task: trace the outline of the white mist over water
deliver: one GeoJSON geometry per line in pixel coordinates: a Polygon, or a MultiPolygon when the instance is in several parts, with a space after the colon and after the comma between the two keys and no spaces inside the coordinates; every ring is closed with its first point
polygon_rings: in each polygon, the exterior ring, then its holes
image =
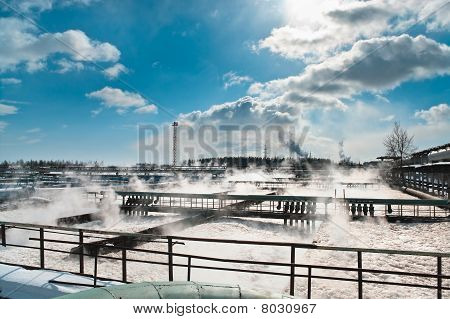
{"type": "MultiPolygon", "coordinates": [[[[330,219],[323,223],[316,223],[316,229],[310,233],[283,226],[283,220],[230,218],[222,218],[214,221],[172,233],[173,235],[212,238],[308,243],[316,242],[321,245],[440,251],[450,251],[450,223],[426,224],[390,224],[380,220],[368,222],[349,221],[347,213],[329,208],[330,219]]],[[[48,224],[54,224],[57,218],[91,212],[100,212],[104,217],[102,221],[79,225],[75,227],[131,232],[138,231],[177,220],[182,217],[175,214],[154,213],[147,217],[119,216],[119,203],[115,198],[113,189],[89,184],[86,189],[108,192],[100,204],[87,200],[83,188],[69,188],[56,191],[43,190],[39,195],[51,197],[52,201],[47,207],[20,207],[14,211],[0,212],[0,220],[48,224]]],[[[288,174],[276,171],[269,173],[262,170],[250,169],[227,174],[222,180],[214,180],[209,175],[201,176],[196,182],[179,176],[172,184],[159,188],[152,188],[137,178],[132,178],[129,187],[136,191],[155,191],[189,193],[215,193],[227,191],[231,194],[262,194],[270,191],[260,189],[253,183],[230,183],[230,181],[271,181],[277,178],[293,177],[288,174]]],[[[377,170],[352,170],[347,172],[337,171],[332,172],[332,180],[324,187],[313,182],[305,186],[299,184],[289,185],[283,192],[287,195],[325,196],[334,197],[335,191],[338,197],[342,197],[344,189],[347,197],[378,198],[413,198],[382,184],[375,187],[359,188],[346,188],[340,182],[370,182],[377,179],[377,170]]],[[[290,263],[290,248],[252,246],[248,245],[237,246],[224,244],[211,244],[185,241],[184,245],[175,245],[174,252],[214,257],[290,263]]],[[[239,284],[246,288],[268,290],[274,292],[288,292],[289,283],[287,277],[254,274],[192,269],[192,280],[210,282],[239,284]]],[[[435,262],[420,258],[364,255],[363,265],[372,268],[429,272],[434,270],[435,262]]],[[[356,254],[319,251],[306,251],[298,250],[296,259],[297,263],[323,264],[356,267],[356,254]]],[[[355,298],[357,289],[353,283],[313,280],[313,297],[330,298],[355,298]]],[[[364,296],[369,298],[424,297],[434,296],[435,291],[423,289],[367,285],[364,296]]],[[[135,281],[154,280],[167,280],[167,267],[129,262],[128,268],[129,280],[135,281]]],[[[0,249],[0,260],[26,263],[39,260],[38,252],[12,248],[0,249]]],[[[48,267],[61,268],[77,271],[78,260],[46,252],[48,267]]],[[[208,265],[288,273],[289,269],[282,267],[216,263],[194,260],[194,265],[208,265]]],[[[121,263],[99,259],[99,275],[104,277],[121,278],[121,263]]],[[[159,255],[147,255],[129,252],[130,258],[167,262],[167,257],[159,255]]],[[[8,230],[8,239],[10,234],[22,243],[28,242],[29,232],[16,230],[8,230]]],[[[306,297],[306,282],[299,278],[296,282],[296,294],[306,297]]],[[[167,243],[147,243],[141,248],[166,251],[167,243]]],[[[175,280],[186,280],[186,269],[177,267],[175,271],[175,280]]],[[[92,273],[93,266],[92,259],[86,257],[86,270],[92,273]]],[[[316,274],[341,276],[344,274],[317,270],[316,274]]],[[[366,275],[373,280],[392,279],[386,276],[366,275]]],[[[47,236],[57,239],[68,239],[67,236],[54,234],[47,236]]],[[[175,258],[175,263],[186,264],[186,258],[175,258]]],[[[444,262],[444,273],[448,273],[450,265],[444,262]]],[[[415,282],[413,277],[405,282],[415,282]]],[[[111,256],[121,256],[113,252],[111,256]]],[[[391,280],[398,281],[398,277],[391,280]]]]}
{"type": "Polygon", "coordinates": [[[80,188],[62,188],[49,197],[47,192],[43,190],[42,194],[38,191],[39,196],[42,196],[51,200],[47,205],[43,205],[37,206],[30,204],[25,201],[18,203],[17,209],[0,212],[0,219],[6,221],[23,222],[28,223],[49,224],[54,225],[58,218],[66,217],[83,214],[94,213],[98,211],[95,203],[87,201],[84,189],[80,188]]]}

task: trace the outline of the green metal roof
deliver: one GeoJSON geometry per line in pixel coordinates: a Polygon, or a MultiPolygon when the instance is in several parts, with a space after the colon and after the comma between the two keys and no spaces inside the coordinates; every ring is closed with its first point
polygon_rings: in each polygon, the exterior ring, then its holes
{"type": "Polygon", "coordinates": [[[95,288],[80,292],[66,295],[56,298],[59,299],[265,299],[270,298],[270,299],[293,298],[290,296],[266,292],[258,292],[250,290],[244,290],[238,285],[229,285],[208,283],[190,282],[183,282],[146,282],[134,284],[130,284],[95,288]]]}

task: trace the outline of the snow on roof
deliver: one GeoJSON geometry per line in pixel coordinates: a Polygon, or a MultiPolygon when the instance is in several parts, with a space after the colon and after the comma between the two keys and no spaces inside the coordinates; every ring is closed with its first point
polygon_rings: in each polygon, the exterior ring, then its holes
{"type": "Polygon", "coordinates": [[[448,150],[450,147],[450,143],[446,143],[448,144],[445,144],[430,148],[420,151],[416,152],[412,154],[412,157],[431,154],[429,153],[434,152],[436,152],[448,150]]]}
{"type": "Polygon", "coordinates": [[[419,164],[409,165],[405,165],[401,167],[408,167],[417,168],[424,167],[437,166],[446,165],[450,165],[450,162],[438,162],[434,163],[419,164]]]}

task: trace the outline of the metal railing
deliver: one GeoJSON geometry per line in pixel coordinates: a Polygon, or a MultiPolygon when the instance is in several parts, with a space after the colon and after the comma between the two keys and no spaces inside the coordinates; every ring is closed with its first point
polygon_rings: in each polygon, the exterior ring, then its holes
{"type": "Polygon", "coordinates": [[[384,199],[362,198],[337,198],[318,196],[266,195],[254,195],[204,194],[153,192],[132,192],[118,191],[115,195],[122,198],[122,208],[124,212],[134,212],[139,213],[158,209],[167,208],[174,211],[178,208],[188,209],[192,211],[197,210],[237,211],[283,213],[309,213],[311,209],[309,204],[313,204],[312,213],[316,212],[316,203],[321,205],[317,207],[317,211],[326,214],[328,205],[333,203],[337,206],[345,207],[345,211],[353,216],[357,215],[374,216],[376,212],[380,215],[406,217],[445,217],[450,216],[450,200],[410,199],[384,199]],[[245,208],[238,206],[239,202],[249,203],[245,208]],[[250,205],[252,201],[259,203],[250,205]],[[305,204],[306,209],[301,205],[305,204]]]}
{"type": "MultiPolygon", "coordinates": [[[[371,284],[410,287],[436,290],[436,297],[441,300],[443,291],[449,291],[450,287],[443,284],[443,280],[450,280],[450,275],[444,275],[442,268],[443,258],[450,258],[450,253],[397,250],[325,246],[297,243],[203,238],[175,236],[158,236],[141,234],[105,231],[20,223],[0,222],[1,246],[23,248],[39,250],[39,267],[2,262],[6,264],[35,269],[46,269],[45,252],[70,254],[70,250],[59,249],[48,247],[48,244],[61,244],[82,247],[93,245],[84,240],[88,238],[106,238],[103,236],[124,236],[130,240],[149,242],[158,241],[166,245],[168,250],[164,251],[136,248],[131,248],[117,244],[114,248],[122,250],[121,256],[117,257],[99,253],[100,249],[109,246],[96,244],[97,252],[94,257],[94,287],[98,279],[116,280],[112,278],[98,277],[98,258],[120,262],[122,267],[122,281],[127,283],[127,262],[139,263],[168,266],[168,280],[173,281],[175,267],[187,268],[187,280],[190,281],[192,276],[191,269],[198,269],[280,276],[289,278],[289,291],[291,295],[295,295],[295,278],[307,278],[307,297],[312,298],[312,280],[324,280],[341,281],[357,283],[357,298],[363,298],[363,284],[371,284]],[[280,247],[290,248],[290,263],[255,260],[234,259],[179,253],[174,252],[174,245],[187,242],[194,242],[217,243],[233,245],[246,245],[280,247]],[[436,259],[435,272],[416,272],[363,268],[363,254],[369,254],[415,256],[424,256],[436,259]],[[357,261],[356,267],[347,267],[313,264],[296,263],[296,253],[298,249],[355,253],[357,261]],[[8,229],[20,229],[40,233],[38,238],[29,238],[29,240],[39,242],[39,247],[33,246],[21,245],[8,242],[7,233],[8,229]],[[364,278],[364,274],[371,274],[392,275],[404,277],[412,277],[435,280],[435,285],[429,282],[413,283],[384,280],[377,280],[364,278]],[[258,269],[246,269],[227,266],[209,266],[193,263],[197,260],[219,263],[283,267],[287,268],[288,272],[258,269]],[[128,251],[157,255],[167,256],[167,261],[147,260],[130,258],[126,255],[128,251]],[[318,274],[312,274],[316,270],[327,271],[350,272],[356,274],[356,278],[318,274]],[[59,234],[78,237],[78,240],[66,240],[45,238],[45,233],[52,234],[59,234]],[[175,262],[174,257],[186,259],[186,263],[175,262]],[[307,274],[297,273],[298,268],[307,270],[307,274]]],[[[89,256],[81,250],[74,255],[78,255],[79,271],[73,273],[93,277],[85,273],[85,258],[89,256]]],[[[53,270],[71,272],[63,269],[50,269],[53,270]]]]}

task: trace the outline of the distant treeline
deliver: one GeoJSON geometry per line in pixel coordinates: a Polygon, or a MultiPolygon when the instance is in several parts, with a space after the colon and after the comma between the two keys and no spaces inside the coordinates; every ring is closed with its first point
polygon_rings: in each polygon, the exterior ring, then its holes
{"type": "Polygon", "coordinates": [[[61,160],[26,160],[28,161],[21,160],[12,162],[4,161],[0,164],[0,168],[4,169],[11,167],[18,167],[30,169],[34,169],[46,167],[59,168],[77,167],[92,166],[99,166],[97,167],[103,166],[103,162],[96,162],[98,161],[90,162],[75,161],[61,160]]]}
{"type": "MultiPolygon", "coordinates": [[[[233,157],[225,157],[203,158],[196,160],[191,159],[183,161],[182,166],[226,166],[232,168],[244,169],[250,167],[264,167],[270,169],[275,169],[282,166],[298,170],[317,170],[326,168],[334,165],[344,167],[357,167],[362,165],[348,161],[338,163],[334,163],[329,159],[309,157],[303,158],[279,157],[265,157],[243,156],[233,157]]],[[[117,167],[112,165],[104,165],[103,162],[92,161],[86,162],[81,161],[59,160],[19,160],[12,162],[4,161],[0,163],[0,169],[7,169],[10,167],[19,167],[27,169],[51,168],[62,169],[76,167],[117,167]]],[[[157,168],[159,165],[151,164],[137,164],[138,167],[157,168]]],[[[170,167],[167,164],[162,167],[170,167]]]]}
{"type": "Polygon", "coordinates": [[[277,157],[270,158],[268,157],[254,157],[250,156],[248,157],[240,156],[238,157],[226,157],[204,158],[196,160],[188,160],[183,162],[183,165],[190,166],[226,166],[232,168],[264,167],[274,169],[282,166],[287,167],[291,167],[292,169],[303,170],[312,170],[323,169],[335,165],[349,167],[359,166],[359,164],[348,162],[338,163],[334,163],[329,159],[309,157],[305,158],[277,157]]]}
{"type": "Polygon", "coordinates": [[[182,165],[193,166],[199,165],[202,166],[224,166],[237,168],[258,167],[264,166],[274,168],[281,166],[285,162],[285,158],[280,158],[276,157],[274,158],[252,157],[253,156],[245,157],[241,156],[239,157],[228,157],[206,158],[198,159],[197,161],[191,160],[185,161],[182,165]]]}

